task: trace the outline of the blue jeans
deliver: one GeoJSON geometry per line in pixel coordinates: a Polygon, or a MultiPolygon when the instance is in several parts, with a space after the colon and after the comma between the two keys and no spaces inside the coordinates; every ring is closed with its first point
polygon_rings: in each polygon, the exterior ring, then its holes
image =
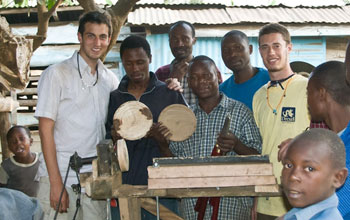
{"type": "MultiPolygon", "coordinates": [[[[166,207],[176,214],[179,215],[179,204],[178,206],[179,201],[177,199],[161,198],[163,199],[159,199],[159,202],[166,207]]],[[[141,219],[144,220],[154,220],[158,219],[154,215],[142,208],[141,211],[141,219]]],[[[116,207],[111,207],[112,220],[120,220],[120,218],[119,205],[116,207]]]]}

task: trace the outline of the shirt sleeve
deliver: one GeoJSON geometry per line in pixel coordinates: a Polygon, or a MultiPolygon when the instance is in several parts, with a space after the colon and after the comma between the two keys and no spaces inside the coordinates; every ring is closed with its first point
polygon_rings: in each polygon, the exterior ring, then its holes
{"type": "Polygon", "coordinates": [[[38,100],[35,113],[35,118],[44,117],[49,118],[56,121],[57,113],[59,107],[61,88],[61,80],[57,76],[59,75],[55,73],[55,67],[50,67],[44,71],[41,75],[38,85],[38,100]]]}
{"type": "Polygon", "coordinates": [[[7,184],[7,182],[9,178],[8,174],[7,173],[1,165],[0,167],[0,184],[5,184],[3,185],[7,184]]]}
{"type": "Polygon", "coordinates": [[[262,139],[258,128],[255,122],[252,112],[246,107],[242,105],[242,109],[241,118],[242,119],[241,124],[241,137],[238,137],[242,143],[243,143],[247,146],[255,149],[260,153],[261,153],[262,147],[262,139]]]}

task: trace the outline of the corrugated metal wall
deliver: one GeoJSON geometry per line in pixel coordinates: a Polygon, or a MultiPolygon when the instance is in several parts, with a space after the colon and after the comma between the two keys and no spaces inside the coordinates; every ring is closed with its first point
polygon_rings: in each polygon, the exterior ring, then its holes
{"type": "MultiPolygon", "coordinates": [[[[296,37],[292,38],[293,48],[290,58],[290,62],[295,61],[304,61],[316,66],[326,61],[326,41],[324,37],[296,37]]],[[[197,38],[197,42],[194,46],[193,51],[193,56],[204,55],[208,56],[214,60],[220,70],[223,74],[224,79],[228,78],[231,72],[224,64],[221,58],[221,38],[211,38],[197,38]]],[[[173,57],[169,46],[167,34],[155,34],[153,35],[148,35],[147,39],[151,46],[152,54],[152,62],[150,65],[150,71],[156,71],[159,67],[170,63],[173,59],[173,57]]],[[[253,52],[251,56],[251,62],[253,66],[264,67],[258,49],[258,42],[256,37],[249,38],[250,42],[253,46],[253,52]]],[[[121,71],[125,74],[124,70],[121,71]]]]}

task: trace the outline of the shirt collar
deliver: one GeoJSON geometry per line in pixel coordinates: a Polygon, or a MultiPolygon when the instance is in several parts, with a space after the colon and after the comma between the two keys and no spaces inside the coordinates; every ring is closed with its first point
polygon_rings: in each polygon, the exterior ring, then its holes
{"type": "MultiPolygon", "coordinates": [[[[220,92],[220,95],[221,99],[217,106],[212,110],[215,110],[217,108],[227,108],[229,104],[228,99],[228,98],[224,93],[220,92]]],[[[201,109],[198,102],[198,98],[196,102],[196,103],[193,108],[193,112],[194,111],[201,109]]]]}
{"type": "Polygon", "coordinates": [[[287,213],[284,218],[284,220],[299,219],[310,219],[315,215],[328,208],[334,207],[337,208],[338,204],[338,198],[335,192],[333,195],[322,201],[304,208],[294,208],[287,213]]]}

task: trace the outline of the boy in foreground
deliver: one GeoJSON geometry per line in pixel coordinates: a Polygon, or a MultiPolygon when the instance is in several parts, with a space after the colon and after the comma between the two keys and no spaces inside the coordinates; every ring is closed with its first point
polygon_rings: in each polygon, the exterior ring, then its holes
{"type": "Polygon", "coordinates": [[[295,219],[308,219],[312,220],[329,219],[335,219],[333,220],[343,219],[337,208],[338,204],[338,198],[334,190],[342,186],[348,174],[348,170],[345,166],[345,148],[343,143],[339,137],[333,132],[325,129],[319,129],[315,128],[298,135],[291,143],[283,160],[282,181],[283,190],[289,202],[294,208],[278,219],[290,220],[295,219]]]}

